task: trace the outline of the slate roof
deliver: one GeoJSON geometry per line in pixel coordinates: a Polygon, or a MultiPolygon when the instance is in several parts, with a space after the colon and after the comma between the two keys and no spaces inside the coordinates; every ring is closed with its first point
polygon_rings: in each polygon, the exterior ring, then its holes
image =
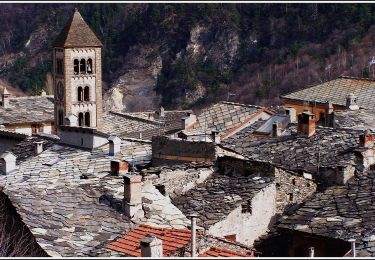
{"type": "Polygon", "coordinates": [[[357,98],[357,104],[362,108],[375,109],[375,103],[373,102],[375,98],[375,80],[371,79],[361,78],[343,77],[339,77],[339,78],[319,84],[291,93],[281,96],[281,98],[285,99],[314,102],[323,103],[330,101],[335,105],[346,106],[346,98],[348,94],[353,93],[357,98]]]}
{"type": "Polygon", "coordinates": [[[313,234],[328,237],[345,240],[352,238],[356,239],[358,256],[375,256],[375,237],[374,233],[375,227],[375,221],[374,217],[375,211],[375,172],[371,171],[367,173],[358,173],[349,180],[345,186],[335,186],[327,188],[324,192],[318,192],[304,202],[302,206],[294,213],[290,216],[284,217],[279,227],[313,234]]]}
{"type": "Polygon", "coordinates": [[[287,130],[291,134],[275,138],[263,138],[256,140],[252,139],[248,140],[246,134],[234,135],[222,144],[224,147],[229,148],[246,157],[253,160],[267,162],[284,169],[294,171],[302,170],[306,172],[316,173],[319,160],[319,167],[331,167],[346,166],[352,164],[355,157],[354,150],[359,144],[359,135],[364,131],[359,131],[348,129],[338,129],[322,127],[318,126],[315,134],[310,137],[302,136],[297,134],[295,124],[290,124],[287,130]]]}
{"type": "Polygon", "coordinates": [[[38,122],[49,122],[54,121],[54,100],[53,96],[29,96],[27,97],[15,97],[9,99],[9,106],[7,109],[0,105],[0,124],[8,125],[9,124],[35,123],[38,122]]]}
{"type": "Polygon", "coordinates": [[[252,199],[258,192],[273,182],[273,178],[263,177],[256,177],[252,178],[246,177],[232,177],[224,175],[213,174],[202,183],[191,189],[186,193],[172,199],[172,203],[178,207],[185,215],[189,215],[193,213],[198,215],[197,224],[202,227],[206,225],[206,228],[222,220],[231,212],[236,208],[245,202],[252,199]]]}
{"type": "Polygon", "coordinates": [[[58,36],[53,44],[54,47],[101,47],[103,46],[101,42],[87,24],[84,20],[76,8],[70,20],[65,28],[61,32],[58,36]]]}
{"type": "Polygon", "coordinates": [[[214,105],[206,110],[197,117],[197,123],[191,128],[201,130],[203,133],[208,130],[213,130],[218,131],[221,136],[226,132],[232,128],[238,127],[244,123],[249,119],[259,113],[266,110],[262,107],[229,102],[221,102],[214,105]]]}
{"type": "Polygon", "coordinates": [[[334,112],[334,126],[340,128],[348,128],[358,130],[366,130],[371,129],[369,130],[375,131],[375,109],[360,109],[358,110],[352,110],[338,111],[334,112]]]}

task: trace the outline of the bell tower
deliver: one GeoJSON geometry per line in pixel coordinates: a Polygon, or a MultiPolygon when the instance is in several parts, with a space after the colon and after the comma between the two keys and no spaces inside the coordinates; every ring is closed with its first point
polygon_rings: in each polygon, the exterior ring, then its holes
{"type": "Polygon", "coordinates": [[[75,8],[73,14],[68,24],[62,31],[53,44],[53,63],[55,124],[57,128],[63,125],[94,128],[100,130],[102,129],[103,125],[102,98],[102,79],[101,56],[102,43],[83,19],[78,10],[75,8]]]}

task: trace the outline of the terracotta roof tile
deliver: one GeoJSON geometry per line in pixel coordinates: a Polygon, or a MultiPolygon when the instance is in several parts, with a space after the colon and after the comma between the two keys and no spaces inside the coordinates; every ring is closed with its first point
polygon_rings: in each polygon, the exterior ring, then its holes
{"type": "Polygon", "coordinates": [[[249,254],[239,252],[217,247],[211,247],[209,250],[199,255],[199,257],[253,257],[253,255],[249,253],[249,254]]]}
{"type": "Polygon", "coordinates": [[[107,248],[124,254],[130,256],[140,256],[140,242],[143,237],[147,234],[153,235],[157,237],[163,241],[163,255],[167,256],[173,253],[177,250],[186,246],[190,243],[190,230],[184,230],[175,229],[159,228],[153,227],[146,225],[142,224],[124,236],[110,243],[106,246],[107,248]]]}

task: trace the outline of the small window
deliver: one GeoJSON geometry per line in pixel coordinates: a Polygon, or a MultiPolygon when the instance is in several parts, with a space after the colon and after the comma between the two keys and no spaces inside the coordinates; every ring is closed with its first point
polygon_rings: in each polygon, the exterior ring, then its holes
{"type": "Polygon", "coordinates": [[[85,126],[89,127],[90,125],[90,114],[91,113],[87,112],[85,114],[85,126]]]}
{"type": "Polygon", "coordinates": [[[74,59],[74,73],[75,75],[79,74],[79,60],[78,59],[74,59]]]}
{"type": "Polygon", "coordinates": [[[166,196],[166,190],[164,185],[155,185],[155,188],[164,196],[166,196]]]}
{"type": "Polygon", "coordinates": [[[84,89],[84,101],[89,101],[90,100],[89,95],[89,88],[87,85],[84,89]]]}
{"type": "Polygon", "coordinates": [[[80,64],[80,73],[82,74],[86,74],[86,63],[85,59],[81,59],[80,64]]]}
{"type": "Polygon", "coordinates": [[[252,208],[251,201],[247,201],[247,202],[241,205],[241,212],[244,213],[248,213],[252,214],[252,208]]]}
{"type": "Polygon", "coordinates": [[[84,118],[83,113],[79,113],[78,119],[79,121],[79,126],[83,126],[84,124],[84,118]]]}
{"type": "Polygon", "coordinates": [[[90,57],[87,61],[87,72],[88,74],[92,74],[93,72],[93,67],[92,60],[90,57]]]}
{"type": "Polygon", "coordinates": [[[77,99],[79,102],[83,101],[83,88],[82,87],[78,87],[77,99]]]}
{"type": "Polygon", "coordinates": [[[280,183],[276,183],[276,188],[279,188],[280,187],[280,183]]]}
{"type": "Polygon", "coordinates": [[[292,180],[292,185],[296,185],[296,179],[294,177],[292,180]]]}
{"type": "Polygon", "coordinates": [[[290,202],[294,202],[294,198],[293,193],[288,193],[287,196],[287,201],[290,202]]]}

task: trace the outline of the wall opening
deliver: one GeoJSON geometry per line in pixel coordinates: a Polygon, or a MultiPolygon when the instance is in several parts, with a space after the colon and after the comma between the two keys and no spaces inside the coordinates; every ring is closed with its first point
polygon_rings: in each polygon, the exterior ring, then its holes
{"type": "Polygon", "coordinates": [[[79,74],[79,60],[78,59],[74,59],[74,73],[75,75],[79,74]]]}
{"type": "Polygon", "coordinates": [[[80,72],[81,74],[85,74],[86,72],[86,63],[85,59],[81,59],[80,64],[80,72]]]}
{"type": "Polygon", "coordinates": [[[164,196],[166,196],[166,192],[165,185],[155,185],[155,188],[164,196]]]}
{"type": "Polygon", "coordinates": [[[91,113],[87,112],[85,114],[85,126],[89,127],[90,125],[90,114],[91,113]]]}
{"type": "Polygon", "coordinates": [[[79,126],[83,126],[84,124],[84,118],[83,113],[79,113],[78,117],[79,125],[79,126]]]}
{"type": "Polygon", "coordinates": [[[234,234],[230,235],[224,236],[225,239],[232,241],[236,241],[236,234],[234,234]]]}
{"type": "Polygon", "coordinates": [[[93,73],[92,60],[90,57],[87,61],[87,72],[88,74],[92,74],[93,73]]]}
{"type": "Polygon", "coordinates": [[[61,110],[59,110],[58,115],[58,124],[59,126],[63,125],[64,122],[62,121],[64,120],[63,111],[61,110]]]}
{"type": "Polygon", "coordinates": [[[89,101],[90,100],[89,95],[89,88],[87,85],[84,89],[84,101],[89,101]]]}
{"type": "Polygon", "coordinates": [[[78,94],[77,92],[78,96],[77,97],[78,101],[83,101],[83,88],[82,87],[78,87],[78,94]]]}

